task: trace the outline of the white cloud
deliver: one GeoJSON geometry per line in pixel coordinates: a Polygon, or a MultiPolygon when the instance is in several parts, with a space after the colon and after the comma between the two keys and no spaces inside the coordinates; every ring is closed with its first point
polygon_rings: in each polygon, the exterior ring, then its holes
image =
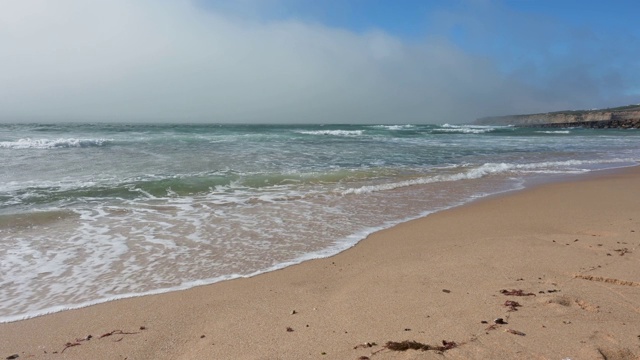
{"type": "Polygon", "coordinates": [[[539,105],[532,91],[518,79],[505,76],[486,58],[466,54],[445,39],[434,37],[412,44],[381,31],[361,34],[293,20],[265,22],[201,9],[189,1],[115,0],[28,0],[22,1],[0,0],[0,117],[0,121],[31,120],[110,121],[300,122],[330,123],[339,122],[397,123],[420,122],[466,122],[493,112],[510,112],[526,106],[533,108],[539,105]]]}

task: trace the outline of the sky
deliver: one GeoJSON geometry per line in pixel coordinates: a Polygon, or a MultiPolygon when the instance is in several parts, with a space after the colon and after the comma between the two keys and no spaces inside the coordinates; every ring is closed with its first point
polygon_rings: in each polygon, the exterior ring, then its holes
{"type": "Polygon", "coordinates": [[[598,108],[640,103],[640,28],[637,24],[640,2],[633,0],[586,1],[580,0],[52,0],[0,0],[0,122],[197,122],[220,123],[467,123],[484,116],[598,108]]]}

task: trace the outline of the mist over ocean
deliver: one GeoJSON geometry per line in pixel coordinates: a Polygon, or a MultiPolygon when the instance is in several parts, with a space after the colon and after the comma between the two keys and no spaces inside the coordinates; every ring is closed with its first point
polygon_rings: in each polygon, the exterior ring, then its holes
{"type": "Polygon", "coordinates": [[[119,298],[176,290],[238,277],[249,276],[345,250],[374,231],[495,193],[521,188],[531,181],[637,164],[640,159],[640,130],[532,129],[510,127],[443,125],[248,125],[0,124],[0,323],[119,298]]]}

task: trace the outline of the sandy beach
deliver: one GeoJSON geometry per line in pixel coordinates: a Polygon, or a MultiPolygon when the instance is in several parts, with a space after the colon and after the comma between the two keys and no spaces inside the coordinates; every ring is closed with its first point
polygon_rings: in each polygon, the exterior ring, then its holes
{"type": "Polygon", "coordinates": [[[122,300],[0,325],[0,358],[43,359],[449,359],[639,359],[640,353],[640,167],[583,176],[482,200],[375,233],[352,248],[333,257],[310,261],[271,273],[171,293],[122,300]],[[400,342],[411,339],[434,349],[396,351],[388,342],[400,342]]]}

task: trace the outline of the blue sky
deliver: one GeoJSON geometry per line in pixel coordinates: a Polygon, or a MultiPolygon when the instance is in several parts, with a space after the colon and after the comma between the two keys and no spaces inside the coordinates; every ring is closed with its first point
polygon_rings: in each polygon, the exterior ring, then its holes
{"type": "Polygon", "coordinates": [[[640,8],[637,1],[517,0],[440,0],[436,1],[340,0],[313,1],[309,0],[65,0],[0,0],[0,121],[142,121],[221,122],[422,123],[469,122],[480,116],[603,107],[640,103],[640,34],[635,19],[640,8]]]}

